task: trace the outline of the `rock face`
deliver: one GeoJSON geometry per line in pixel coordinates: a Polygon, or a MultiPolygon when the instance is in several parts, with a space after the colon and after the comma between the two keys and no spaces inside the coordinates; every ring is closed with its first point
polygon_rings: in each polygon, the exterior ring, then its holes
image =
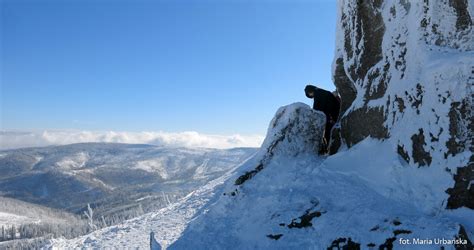
{"type": "Polygon", "coordinates": [[[469,0],[448,0],[444,1],[418,0],[369,1],[365,0],[340,0],[336,52],[333,67],[334,82],[342,98],[342,109],[339,129],[334,130],[331,153],[337,152],[340,144],[351,147],[367,137],[377,138],[390,141],[397,146],[393,149],[412,167],[431,167],[450,172],[454,181],[452,187],[446,190],[448,195],[446,207],[452,209],[463,207],[474,209],[474,185],[470,185],[474,180],[474,160],[473,151],[474,125],[473,114],[474,58],[474,2],[469,0]]]}

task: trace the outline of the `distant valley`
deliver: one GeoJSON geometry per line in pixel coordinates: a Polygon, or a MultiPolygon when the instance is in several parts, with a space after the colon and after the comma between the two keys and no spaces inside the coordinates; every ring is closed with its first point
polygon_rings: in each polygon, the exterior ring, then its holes
{"type": "MultiPolygon", "coordinates": [[[[89,203],[94,212],[97,227],[109,226],[160,208],[176,201],[190,192],[231,170],[250,157],[257,151],[253,148],[239,148],[223,150],[213,149],[195,149],[162,147],[147,145],[100,143],[83,143],[68,145],[0,151],[0,198],[4,199],[11,198],[60,210],[71,214],[68,218],[75,218],[79,215],[83,217],[89,203]]],[[[14,214],[11,207],[5,206],[0,208],[0,223],[18,226],[33,221],[14,214]]],[[[20,202],[8,199],[13,207],[20,202]]]]}

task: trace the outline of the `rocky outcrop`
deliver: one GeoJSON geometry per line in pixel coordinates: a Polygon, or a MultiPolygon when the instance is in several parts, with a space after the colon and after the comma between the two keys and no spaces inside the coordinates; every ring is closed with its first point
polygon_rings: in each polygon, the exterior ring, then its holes
{"type": "Polygon", "coordinates": [[[324,113],[314,110],[306,104],[300,103],[294,103],[280,108],[276,113],[269,126],[266,137],[260,150],[261,158],[255,168],[246,172],[237,178],[234,185],[241,185],[262,170],[269,163],[275,154],[281,157],[295,157],[301,154],[315,154],[319,152],[326,120],[324,113]]]}
{"type": "Polygon", "coordinates": [[[474,209],[474,185],[472,185],[474,178],[474,156],[471,156],[470,160],[467,166],[458,168],[455,173],[454,178],[455,182],[454,187],[450,188],[446,191],[450,196],[448,200],[447,207],[452,209],[457,208],[464,206],[469,208],[474,209]]]}
{"type": "Polygon", "coordinates": [[[473,151],[474,125],[472,113],[473,106],[474,66],[474,2],[466,0],[432,1],[426,0],[421,1],[399,0],[388,1],[348,0],[340,0],[336,53],[333,66],[334,81],[342,99],[342,109],[339,127],[333,131],[331,153],[335,154],[342,144],[351,147],[368,137],[391,141],[395,145],[394,152],[399,154],[401,158],[413,167],[433,167],[450,173],[454,185],[447,190],[448,198],[447,207],[452,209],[462,207],[474,208],[474,186],[468,184],[474,182],[474,170],[471,156],[473,151]]]}
{"type": "Polygon", "coordinates": [[[265,154],[264,158],[269,159],[274,155],[295,157],[301,154],[313,154],[319,151],[326,120],[324,113],[315,110],[303,103],[295,103],[279,108],[274,117],[270,123],[266,136],[261,148],[265,154]]]}

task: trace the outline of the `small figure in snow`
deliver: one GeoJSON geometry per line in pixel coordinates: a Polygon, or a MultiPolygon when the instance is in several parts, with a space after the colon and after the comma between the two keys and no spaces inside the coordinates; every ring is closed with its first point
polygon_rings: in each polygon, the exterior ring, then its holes
{"type": "Polygon", "coordinates": [[[323,153],[327,152],[327,148],[329,143],[331,130],[334,125],[337,121],[339,116],[340,106],[340,100],[338,96],[334,94],[329,91],[322,89],[312,85],[307,85],[305,88],[305,93],[308,98],[314,99],[313,109],[323,112],[326,116],[326,123],[323,142],[322,151],[323,153]]]}

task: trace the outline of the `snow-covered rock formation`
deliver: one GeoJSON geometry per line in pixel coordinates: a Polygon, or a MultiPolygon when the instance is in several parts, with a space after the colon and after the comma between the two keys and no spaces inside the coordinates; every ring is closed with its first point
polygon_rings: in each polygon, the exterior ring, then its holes
{"type": "Polygon", "coordinates": [[[474,209],[474,186],[470,185],[474,180],[474,157],[472,157],[474,132],[473,108],[474,64],[474,2],[470,0],[412,0],[370,1],[340,0],[336,53],[333,68],[334,80],[343,102],[339,128],[334,131],[331,152],[336,153],[341,145],[353,146],[365,138],[370,137],[389,140],[396,144],[396,152],[409,164],[414,167],[428,167],[444,171],[454,181],[444,189],[449,195],[442,205],[450,210],[462,207],[474,209]]]}
{"type": "Polygon", "coordinates": [[[280,109],[271,123],[264,145],[256,156],[240,167],[227,182],[222,193],[217,193],[213,199],[189,225],[180,238],[169,249],[323,249],[335,247],[348,247],[352,249],[377,247],[383,249],[390,249],[401,244],[401,239],[410,239],[410,243],[430,250],[434,244],[450,249],[456,247],[473,247],[468,238],[474,225],[474,221],[467,218],[473,214],[468,211],[461,213],[447,213],[438,201],[442,198],[440,187],[449,183],[445,175],[432,168],[413,168],[393,152],[394,145],[389,142],[368,138],[350,148],[328,158],[319,157],[314,150],[321,137],[324,115],[300,104],[295,104],[280,109]],[[431,240],[431,245],[412,241],[412,239],[431,240]],[[309,128],[315,124],[317,129],[309,128]],[[465,228],[459,223],[464,222],[465,228]]]}
{"type": "Polygon", "coordinates": [[[279,109],[270,123],[266,137],[257,156],[254,158],[259,160],[255,169],[247,171],[238,178],[235,182],[236,185],[241,185],[260,171],[272,160],[275,155],[281,157],[294,157],[305,154],[315,154],[319,152],[322,139],[321,131],[324,130],[326,119],[324,113],[316,111],[310,108],[306,104],[300,103],[296,103],[291,105],[285,106],[279,109]]]}

